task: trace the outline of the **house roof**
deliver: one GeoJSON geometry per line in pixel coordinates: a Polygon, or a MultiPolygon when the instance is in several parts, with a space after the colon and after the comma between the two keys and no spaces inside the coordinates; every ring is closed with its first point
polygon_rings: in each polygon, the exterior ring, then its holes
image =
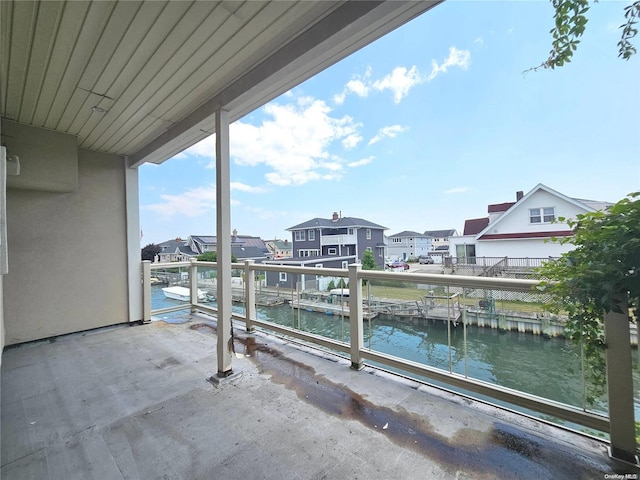
{"type": "Polygon", "coordinates": [[[543,184],[539,183],[518,201],[513,208],[511,208],[493,222],[485,227],[482,231],[477,234],[477,240],[485,240],[503,238],[543,238],[557,236],[563,236],[554,231],[553,234],[548,234],[551,232],[537,232],[542,234],[546,233],[549,235],[535,236],[533,237],[523,233],[513,234],[488,234],[489,229],[493,229],[506,219],[511,213],[517,209],[517,205],[524,203],[529,198],[537,192],[542,190],[586,211],[586,212],[595,211],[594,208],[575,199],[569,197],[543,184]],[[496,235],[513,235],[509,237],[496,237],[496,235]]]}
{"type": "Polygon", "coordinates": [[[435,238],[444,237],[450,237],[455,235],[455,229],[448,229],[446,230],[439,230],[425,231],[423,235],[426,236],[437,237],[435,238]]]}
{"type": "Polygon", "coordinates": [[[506,211],[514,205],[517,203],[515,202],[503,202],[505,203],[496,204],[492,204],[488,205],[488,213],[495,213],[504,212],[506,211]]]}
{"type": "Polygon", "coordinates": [[[469,219],[465,221],[463,235],[475,235],[481,231],[486,228],[489,223],[489,217],[481,217],[483,218],[469,219]]]}
{"type": "Polygon", "coordinates": [[[389,238],[395,238],[414,237],[422,237],[426,235],[413,231],[404,231],[396,234],[390,235],[389,234],[389,238]]]}
{"type": "Polygon", "coordinates": [[[292,248],[292,244],[288,241],[286,242],[282,240],[270,240],[265,243],[269,243],[273,244],[276,249],[281,250],[291,250],[292,248]]]}
{"type": "Polygon", "coordinates": [[[76,136],[79,148],[125,156],[131,168],[146,162],[160,163],[214,133],[216,112],[222,107],[229,113],[229,121],[234,122],[326,68],[438,4],[440,0],[413,2],[384,1],[346,2],[338,0],[316,1],[289,1],[269,0],[238,2],[207,1],[187,2],[165,0],[145,1],[58,1],[34,2],[5,0],[0,3],[0,28],[3,46],[0,116],[25,125],[40,127],[76,136]]]}
{"type": "Polygon", "coordinates": [[[232,254],[239,260],[248,259],[266,259],[267,257],[266,253],[261,249],[257,247],[253,246],[232,246],[231,250],[232,254]]]}
{"type": "Polygon", "coordinates": [[[331,219],[315,218],[294,226],[285,229],[288,231],[313,228],[344,228],[348,227],[355,228],[368,228],[386,230],[387,228],[364,219],[352,217],[341,217],[334,221],[331,219]]]}

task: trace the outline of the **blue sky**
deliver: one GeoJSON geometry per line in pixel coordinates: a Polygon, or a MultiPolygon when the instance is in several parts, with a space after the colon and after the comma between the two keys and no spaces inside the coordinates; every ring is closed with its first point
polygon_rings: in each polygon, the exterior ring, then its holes
{"type": "MultiPolygon", "coordinates": [[[[640,188],[640,56],[624,62],[616,56],[625,3],[601,1],[591,7],[587,29],[572,62],[559,70],[522,73],[546,59],[551,46],[553,10],[549,1],[514,2],[462,1],[449,0],[231,125],[232,226],[241,234],[260,236],[264,239],[291,238],[287,228],[315,217],[328,218],[336,211],[388,227],[387,234],[453,228],[461,232],[465,219],[486,216],[487,204],[513,201],[518,189],[526,193],[540,182],[570,197],[615,201],[640,188]]],[[[144,245],[190,235],[215,235],[215,137],[211,137],[161,165],[146,164],[140,167],[140,214],[144,245]]]]}

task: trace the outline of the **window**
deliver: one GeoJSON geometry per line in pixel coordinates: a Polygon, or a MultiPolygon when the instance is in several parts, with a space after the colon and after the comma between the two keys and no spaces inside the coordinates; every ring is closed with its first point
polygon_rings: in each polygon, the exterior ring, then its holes
{"type": "Polygon", "coordinates": [[[337,253],[337,249],[335,248],[328,248],[328,252],[327,250],[328,255],[336,255],[337,253]]]}
{"type": "Polygon", "coordinates": [[[348,261],[342,261],[342,269],[348,269],[348,261]]]}
{"type": "Polygon", "coordinates": [[[287,280],[287,273],[285,272],[279,272],[279,281],[284,282],[288,281],[287,280]]]}
{"type": "Polygon", "coordinates": [[[354,235],[354,230],[353,228],[349,228],[348,231],[348,235],[354,235]]]}
{"type": "Polygon", "coordinates": [[[366,247],[366,249],[364,250],[372,252],[372,248],[370,247],[366,247]]]}
{"type": "Polygon", "coordinates": [[[299,250],[298,251],[298,256],[301,257],[319,256],[320,254],[318,249],[301,249],[299,250]]]}
{"type": "Polygon", "coordinates": [[[371,239],[371,229],[367,228],[369,229],[366,229],[366,239],[369,240],[371,239]]]}
{"type": "Polygon", "coordinates": [[[393,238],[392,241],[392,243],[402,243],[403,239],[401,238],[393,238]]]}
{"type": "Polygon", "coordinates": [[[530,216],[530,223],[533,224],[548,223],[552,223],[555,219],[555,207],[545,207],[543,208],[535,208],[529,210],[530,216]]]}
{"type": "Polygon", "coordinates": [[[317,264],[316,263],[315,268],[323,268],[323,264],[319,263],[321,264],[317,264]]]}
{"type": "Polygon", "coordinates": [[[314,241],[315,239],[315,230],[309,230],[308,233],[308,240],[310,241],[314,241]]]}
{"type": "Polygon", "coordinates": [[[294,234],[294,240],[297,241],[305,241],[305,231],[303,230],[299,231],[295,231],[294,234]]]}

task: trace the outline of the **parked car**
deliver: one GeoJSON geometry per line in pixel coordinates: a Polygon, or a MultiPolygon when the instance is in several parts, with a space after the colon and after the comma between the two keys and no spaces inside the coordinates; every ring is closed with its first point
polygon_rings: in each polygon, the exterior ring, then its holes
{"type": "Polygon", "coordinates": [[[408,263],[401,261],[397,260],[397,261],[390,262],[386,264],[386,267],[392,269],[397,269],[402,268],[405,270],[409,270],[410,267],[408,263]]]}
{"type": "Polygon", "coordinates": [[[419,260],[419,264],[434,264],[434,259],[431,257],[427,255],[423,256],[420,256],[418,260],[419,260]]]}

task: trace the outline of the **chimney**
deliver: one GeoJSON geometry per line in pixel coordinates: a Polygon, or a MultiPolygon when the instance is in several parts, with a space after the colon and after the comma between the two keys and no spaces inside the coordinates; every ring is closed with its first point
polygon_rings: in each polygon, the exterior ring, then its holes
{"type": "Polygon", "coordinates": [[[235,229],[232,231],[232,235],[234,238],[237,237],[237,229],[235,229]]]}
{"type": "Polygon", "coordinates": [[[284,242],[285,245],[288,245],[288,239],[285,239],[284,242]]]}
{"type": "Polygon", "coordinates": [[[516,194],[516,201],[520,201],[523,197],[523,191],[517,191],[516,194]]]}
{"type": "Polygon", "coordinates": [[[338,221],[339,217],[338,213],[337,212],[333,212],[332,221],[334,222],[338,221]]]}

